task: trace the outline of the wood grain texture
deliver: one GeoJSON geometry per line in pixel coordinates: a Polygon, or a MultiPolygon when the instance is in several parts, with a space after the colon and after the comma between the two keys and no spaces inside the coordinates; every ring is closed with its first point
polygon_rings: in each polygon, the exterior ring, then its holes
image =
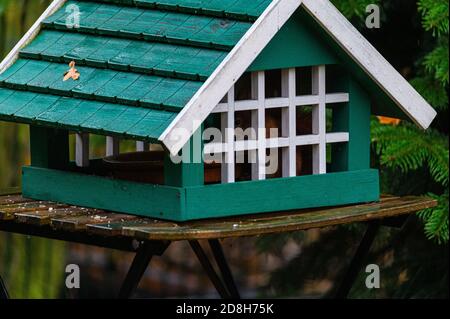
{"type": "Polygon", "coordinates": [[[211,185],[186,188],[186,206],[183,216],[185,220],[189,220],[205,218],[232,216],[247,214],[271,212],[275,211],[315,207],[331,206],[374,201],[379,201],[379,179],[377,170],[361,170],[357,171],[315,175],[308,175],[283,179],[271,179],[256,181],[211,185]]]}
{"type": "Polygon", "coordinates": [[[405,197],[383,196],[381,201],[375,203],[316,209],[308,209],[246,216],[179,223],[146,218],[140,218],[128,216],[123,219],[123,215],[100,211],[92,212],[85,208],[75,207],[68,207],[64,209],[56,209],[49,213],[37,213],[45,211],[49,212],[49,208],[55,207],[57,203],[47,202],[34,202],[36,211],[24,212],[21,208],[23,198],[16,196],[1,196],[0,201],[0,212],[8,208],[9,220],[0,220],[0,228],[17,229],[7,225],[21,224],[21,233],[35,234],[37,229],[43,228],[50,238],[52,232],[58,233],[58,236],[69,239],[76,235],[78,239],[83,238],[83,242],[89,242],[94,236],[153,240],[187,240],[212,239],[234,237],[257,236],[267,234],[288,232],[375,220],[410,214],[426,208],[434,207],[438,204],[434,199],[423,197],[405,197]],[[48,218],[56,224],[60,223],[60,228],[50,227],[48,218]],[[45,222],[39,222],[39,214],[45,222]],[[95,218],[95,216],[101,216],[107,218],[95,218]]]}
{"type": "Polygon", "coordinates": [[[144,217],[159,218],[174,221],[183,221],[279,211],[284,210],[352,204],[370,202],[379,200],[379,179],[377,170],[363,170],[316,175],[308,175],[296,177],[211,185],[176,187],[141,183],[64,171],[32,167],[23,167],[23,192],[25,196],[38,200],[57,201],[75,205],[107,210],[144,217]]]}
{"type": "Polygon", "coordinates": [[[23,192],[25,196],[32,198],[46,198],[52,201],[62,201],[69,204],[122,212],[127,213],[148,216],[151,214],[155,217],[170,217],[175,219],[179,218],[182,207],[184,193],[179,188],[136,183],[125,181],[60,171],[29,167],[23,167],[23,192]]]}

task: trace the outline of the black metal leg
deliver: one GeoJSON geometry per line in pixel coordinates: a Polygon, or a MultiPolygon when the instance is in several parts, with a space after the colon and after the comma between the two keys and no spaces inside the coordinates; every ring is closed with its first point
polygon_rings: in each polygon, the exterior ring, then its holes
{"type": "Polygon", "coordinates": [[[130,268],[120,290],[119,295],[119,299],[126,299],[130,298],[136,289],[150,262],[153,256],[162,254],[169,244],[168,243],[162,244],[159,246],[153,243],[145,242],[141,246],[138,250],[130,268]]]}
{"type": "Polygon", "coordinates": [[[7,299],[9,299],[9,295],[3,280],[1,276],[0,277],[0,300],[7,299]]]}
{"type": "Polygon", "coordinates": [[[365,259],[368,254],[376,236],[381,225],[380,221],[369,222],[367,229],[353,258],[351,262],[348,270],[336,294],[336,298],[342,299],[346,299],[363,265],[365,259]]]}
{"type": "Polygon", "coordinates": [[[214,255],[217,264],[220,270],[225,284],[230,294],[231,298],[236,299],[240,299],[240,295],[238,290],[233,276],[219,240],[215,239],[216,240],[209,240],[209,244],[214,255]]]}
{"type": "Polygon", "coordinates": [[[232,298],[224,285],[222,281],[214,269],[206,254],[201,246],[198,241],[189,241],[191,247],[209,278],[221,297],[221,298],[226,299],[232,298]]]}

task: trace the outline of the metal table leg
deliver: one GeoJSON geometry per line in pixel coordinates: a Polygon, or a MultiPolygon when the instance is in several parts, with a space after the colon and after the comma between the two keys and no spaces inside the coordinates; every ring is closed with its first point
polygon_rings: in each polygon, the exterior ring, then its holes
{"type": "Polygon", "coordinates": [[[369,222],[367,229],[361,242],[351,262],[347,272],[336,294],[336,298],[342,299],[346,299],[363,265],[365,259],[368,254],[376,236],[381,225],[380,221],[369,222]]]}
{"type": "Polygon", "coordinates": [[[226,299],[232,298],[227,289],[224,285],[221,279],[214,269],[206,254],[201,246],[198,241],[189,241],[191,247],[209,278],[221,297],[221,298],[226,299]]]}
{"type": "Polygon", "coordinates": [[[216,240],[209,240],[209,244],[214,255],[217,264],[220,270],[222,277],[227,288],[230,294],[231,298],[235,299],[239,299],[241,298],[238,290],[233,276],[219,240],[215,239],[216,240]]]}
{"type": "Polygon", "coordinates": [[[120,290],[119,295],[119,299],[127,299],[131,297],[134,292],[137,288],[139,283],[147,268],[153,256],[159,256],[163,253],[170,243],[163,242],[154,244],[156,243],[144,242],[139,248],[134,259],[125,279],[120,290]]]}
{"type": "Polygon", "coordinates": [[[3,280],[1,276],[0,277],[0,300],[7,299],[9,299],[9,295],[3,280]]]}

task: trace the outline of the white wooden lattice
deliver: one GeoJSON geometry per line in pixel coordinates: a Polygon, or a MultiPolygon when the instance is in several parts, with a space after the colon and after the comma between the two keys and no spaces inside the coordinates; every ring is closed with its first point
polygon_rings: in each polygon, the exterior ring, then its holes
{"type": "Polygon", "coordinates": [[[296,68],[282,70],[282,96],[277,98],[265,98],[265,71],[252,73],[252,100],[235,101],[235,90],[234,85],[228,93],[226,102],[218,104],[212,113],[220,113],[221,119],[221,130],[225,137],[221,143],[212,142],[205,145],[204,154],[222,154],[222,183],[231,183],[235,181],[235,152],[249,151],[249,159],[256,159],[252,166],[252,180],[262,180],[266,178],[266,150],[270,148],[278,148],[282,153],[282,170],[284,178],[296,176],[296,155],[298,146],[313,145],[313,174],[326,174],[326,144],[349,142],[349,132],[326,133],[326,106],[329,104],[349,102],[349,93],[326,93],[326,67],[322,65],[313,67],[312,76],[312,95],[296,96],[296,68]],[[235,122],[235,113],[239,111],[251,111],[252,123],[252,128],[257,132],[256,136],[251,136],[249,140],[235,140],[234,136],[235,122]],[[281,108],[281,125],[282,137],[266,138],[265,129],[265,111],[272,108],[281,108]],[[308,106],[313,106],[312,121],[312,134],[297,136],[296,119],[297,107],[308,106]]]}

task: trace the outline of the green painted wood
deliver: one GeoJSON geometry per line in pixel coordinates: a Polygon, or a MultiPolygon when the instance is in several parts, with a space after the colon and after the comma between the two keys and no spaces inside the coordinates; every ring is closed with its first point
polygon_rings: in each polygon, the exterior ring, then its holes
{"type": "Polygon", "coordinates": [[[76,66],[80,76],[78,81],[73,80],[63,81],[64,74],[69,68],[67,64],[33,60],[26,60],[19,69],[5,76],[4,82],[0,82],[0,86],[23,90],[28,90],[40,93],[48,93],[66,96],[109,102],[117,100],[123,104],[180,111],[199,89],[204,82],[194,81],[150,75],[140,74],[134,77],[125,72],[82,66],[76,66]],[[113,88],[109,87],[111,82],[113,88]]]}
{"type": "Polygon", "coordinates": [[[157,1],[151,0],[86,0],[92,2],[112,4],[118,4],[133,7],[151,8],[185,13],[198,14],[200,11],[202,15],[205,15],[215,17],[227,17],[239,20],[248,21],[255,21],[270,4],[271,0],[255,0],[251,1],[245,0],[235,0],[231,1],[217,0],[161,0],[157,1]]]}
{"type": "Polygon", "coordinates": [[[68,167],[69,161],[69,142],[68,131],[65,130],[55,129],[30,125],[30,143],[31,165],[43,168],[64,169],[68,167]]]}
{"type": "Polygon", "coordinates": [[[107,38],[95,35],[73,34],[61,31],[43,30],[35,40],[20,52],[20,56],[29,59],[43,59],[47,61],[65,61],[74,60],[80,65],[85,63],[89,66],[104,68],[108,67],[117,70],[126,71],[130,69],[136,72],[169,76],[174,76],[185,79],[201,79],[205,81],[224,57],[226,52],[204,48],[199,48],[162,43],[116,38],[107,38]]]}
{"type": "Polygon", "coordinates": [[[312,28],[308,24],[304,23],[306,13],[302,9],[293,15],[270,42],[249,68],[249,71],[256,71],[296,67],[330,64],[334,64],[339,61],[328,45],[317,36],[317,32],[312,28]]]}
{"type": "Polygon", "coordinates": [[[184,215],[187,220],[258,213],[315,207],[321,207],[377,201],[380,199],[378,170],[362,170],[357,171],[305,176],[283,179],[276,179],[261,181],[212,185],[186,188],[186,210],[184,215]]]}
{"type": "Polygon", "coordinates": [[[338,104],[332,106],[333,112],[333,131],[338,132],[349,132],[349,142],[336,144],[332,145],[332,161],[330,169],[332,172],[341,171],[349,171],[366,169],[370,168],[370,127],[371,109],[370,98],[353,77],[347,74],[337,78],[334,88],[338,88],[345,92],[348,92],[350,96],[350,102],[338,104]]]}
{"type": "Polygon", "coordinates": [[[133,139],[156,140],[178,113],[161,110],[153,110],[146,108],[78,99],[23,91],[17,91],[0,87],[0,119],[18,121],[24,123],[76,131],[84,131],[96,134],[108,134],[133,139]]]}
{"type": "Polygon", "coordinates": [[[141,184],[120,180],[114,180],[106,178],[34,167],[23,167],[23,196],[34,199],[47,198],[52,201],[68,203],[69,204],[102,209],[132,214],[180,220],[184,202],[184,194],[181,189],[173,187],[141,184]]]}
{"type": "Polygon", "coordinates": [[[111,4],[98,5],[93,3],[68,1],[66,5],[58,11],[65,13],[52,16],[44,21],[44,27],[49,28],[64,29],[68,31],[86,32],[107,35],[150,39],[159,41],[230,50],[240,39],[247,30],[251,27],[251,23],[243,21],[204,16],[198,14],[169,11],[162,11],[150,8],[127,7],[111,4]],[[82,17],[79,29],[66,29],[66,20],[71,11],[65,9],[72,4],[78,5],[82,17]]]}
{"type": "Polygon", "coordinates": [[[349,93],[351,97],[349,104],[349,126],[350,140],[348,144],[348,170],[356,170],[370,168],[370,122],[371,110],[370,99],[368,95],[354,79],[352,78],[349,85],[349,93]]]}
{"type": "Polygon", "coordinates": [[[16,91],[8,89],[2,88],[0,86],[0,93],[5,97],[1,103],[0,101],[0,116],[6,120],[13,118],[14,120],[14,114],[36,98],[38,94],[30,92],[20,91],[16,91]]]}
{"type": "Polygon", "coordinates": [[[324,29],[308,14],[303,14],[303,22],[308,25],[308,27],[315,31],[320,41],[327,44],[338,58],[340,63],[353,77],[369,94],[371,101],[371,112],[375,115],[380,115],[404,119],[409,121],[408,117],[395,103],[371,78],[368,74],[363,71],[357,63],[351,58],[347,54],[332,37],[328,35],[324,29]]]}
{"type": "Polygon", "coordinates": [[[165,184],[167,185],[179,187],[186,187],[204,185],[204,172],[203,151],[202,128],[201,128],[195,132],[193,136],[181,151],[181,155],[175,160],[170,156],[169,152],[166,152],[164,167],[164,172],[165,184]]]}
{"type": "Polygon", "coordinates": [[[303,176],[294,178],[202,186],[197,186],[182,188],[136,183],[68,172],[32,167],[24,167],[23,172],[24,185],[23,192],[25,197],[42,200],[47,200],[143,216],[179,221],[279,211],[312,207],[321,207],[378,201],[379,195],[378,170],[367,170],[319,175],[303,176]]]}
{"type": "MultiPolygon", "coordinates": [[[[250,20],[256,19],[267,7],[270,4],[271,0],[255,0],[251,1],[245,0],[235,0],[231,1],[215,0],[161,0],[157,1],[151,0],[137,0],[133,2],[137,6],[166,9],[164,10],[173,10],[191,13],[194,13],[199,11],[206,15],[232,17],[237,19],[250,20]]],[[[101,2],[118,3],[128,4],[130,2],[126,0],[101,0],[101,2]]]]}

